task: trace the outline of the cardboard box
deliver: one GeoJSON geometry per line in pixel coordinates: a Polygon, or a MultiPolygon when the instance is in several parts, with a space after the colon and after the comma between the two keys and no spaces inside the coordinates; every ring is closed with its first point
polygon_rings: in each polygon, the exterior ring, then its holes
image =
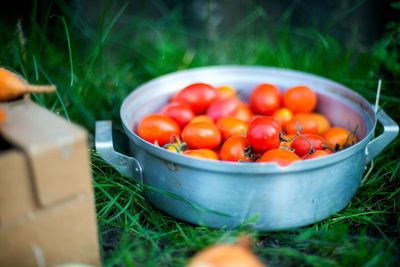
{"type": "Polygon", "coordinates": [[[52,266],[73,263],[87,264],[97,266],[101,265],[100,260],[95,208],[89,156],[87,141],[87,131],[63,119],[30,101],[26,99],[20,101],[7,104],[7,118],[0,126],[0,135],[10,146],[6,149],[0,150],[0,266],[52,266]]]}

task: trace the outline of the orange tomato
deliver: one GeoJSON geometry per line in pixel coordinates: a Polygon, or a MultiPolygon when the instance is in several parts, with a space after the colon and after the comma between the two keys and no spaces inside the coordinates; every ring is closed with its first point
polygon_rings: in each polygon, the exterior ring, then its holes
{"type": "Polygon", "coordinates": [[[224,117],[220,119],[219,119],[216,124],[217,127],[220,131],[222,135],[223,139],[227,139],[232,136],[235,135],[245,135],[248,127],[247,123],[243,122],[243,121],[233,117],[224,117]]]}
{"type": "Polygon", "coordinates": [[[245,161],[251,161],[252,159],[250,155],[246,155],[245,150],[249,145],[247,139],[243,136],[237,135],[229,138],[224,142],[221,148],[220,152],[221,160],[228,161],[232,161],[236,162],[240,160],[245,161]]]}
{"type": "Polygon", "coordinates": [[[330,123],[328,119],[323,115],[319,113],[312,113],[312,114],[317,121],[318,127],[318,134],[322,134],[324,132],[328,129],[330,128],[330,123]]]}
{"type": "Polygon", "coordinates": [[[295,161],[301,160],[302,159],[293,152],[286,149],[278,148],[274,149],[272,149],[265,152],[260,159],[259,159],[255,162],[276,162],[278,165],[283,166],[287,166],[291,164],[295,161]]]}
{"type": "Polygon", "coordinates": [[[217,127],[213,124],[205,122],[198,122],[194,123],[190,123],[183,129],[182,133],[182,137],[183,141],[187,144],[189,148],[193,149],[206,148],[212,149],[216,147],[220,144],[221,140],[221,134],[217,127]]]}
{"type": "Polygon", "coordinates": [[[199,116],[195,116],[189,123],[201,122],[205,122],[209,123],[214,124],[214,120],[210,117],[206,115],[197,115],[199,116]]]}
{"type": "Polygon", "coordinates": [[[232,115],[232,116],[245,122],[248,123],[251,119],[254,116],[252,110],[251,112],[250,106],[242,102],[237,108],[235,112],[232,115]]]}
{"type": "Polygon", "coordinates": [[[286,140],[290,140],[292,141],[285,142],[287,141],[281,141],[280,146],[281,147],[285,146],[286,147],[291,148],[291,146],[295,139],[293,139],[296,135],[297,134],[288,134],[290,135],[286,135],[285,138],[286,140]],[[293,140],[291,140],[292,138],[293,140]]]}
{"type": "Polygon", "coordinates": [[[218,98],[221,99],[227,98],[229,97],[236,96],[236,92],[235,89],[229,86],[222,86],[217,88],[218,92],[218,98]]]}
{"type": "Polygon", "coordinates": [[[182,153],[183,154],[189,156],[201,158],[208,159],[207,155],[203,152],[198,150],[188,150],[182,153]]]}
{"type": "Polygon", "coordinates": [[[339,150],[343,149],[346,145],[351,145],[357,143],[357,138],[347,130],[343,128],[339,127],[332,127],[325,131],[322,135],[322,136],[326,141],[327,145],[336,150],[336,146],[338,146],[339,150]],[[346,143],[346,139],[347,140],[347,144],[346,143]]]}
{"type": "Polygon", "coordinates": [[[317,101],[317,96],[315,92],[310,88],[306,86],[296,86],[287,90],[283,95],[283,106],[289,108],[293,113],[297,113],[302,112],[308,113],[313,111],[316,105],[317,101]]]}
{"type": "Polygon", "coordinates": [[[272,115],[275,119],[277,119],[283,128],[284,128],[286,122],[290,121],[293,117],[293,113],[290,109],[286,108],[279,108],[279,109],[275,111],[272,115]]]}
{"type": "Polygon", "coordinates": [[[210,149],[205,149],[205,148],[203,149],[198,149],[197,151],[203,152],[207,157],[209,159],[215,160],[219,160],[219,158],[218,154],[214,151],[210,149]]]}
{"type": "Polygon", "coordinates": [[[180,136],[181,131],[179,126],[174,120],[167,116],[158,114],[150,114],[142,119],[138,127],[138,135],[145,140],[149,142],[154,144],[156,142],[161,146],[165,145],[171,141],[171,138],[175,139],[180,136]]]}
{"type": "Polygon", "coordinates": [[[179,150],[175,149],[179,147],[179,143],[178,142],[174,142],[173,145],[169,145],[165,148],[168,150],[174,152],[179,152],[177,151],[179,150]]]}
{"type": "Polygon", "coordinates": [[[323,150],[318,150],[313,153],[307,156],[307,154],[303,155],[302,159],[306,160],[311,159],[322,157],[329,155],[330,153],[327,152],[323,150]]]}
{"type": "Polygon", "coordinates": [[[296,122],[298,122],[299,126],[304,129],[300,132],[303,133],[308,133],[317,134],[318,130],[318,123],[314,116],[312,114],[306,113],[298,113],[293,116],[292,120],[291,120],[285,124],[285,129],[287,134],[296,134],[298,130],[296,122]]]}

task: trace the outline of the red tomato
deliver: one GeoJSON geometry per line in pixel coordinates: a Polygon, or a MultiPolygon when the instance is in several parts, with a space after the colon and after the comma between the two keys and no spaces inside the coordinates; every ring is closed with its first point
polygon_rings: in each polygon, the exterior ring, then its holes
{"type": "Polygon", "coordinates": [[[287,134],[296,134],[298,130],[296,122],[298,122],[299,126],[304,129],[300,132],[303,133],[308,133],[317,134],[318,130],[318,123],[314,116],[312,114],[306,113],[297,113],[296,115],[295,113],[291,121],[287,122],[285,125],[285,129],[287,134]]]}
{"type": "Polygon", "coordinates": [[[176,139],[174,138],[179,137],[181,131],[179,125],[172,119],[167,116],[158,114],[151,114],[142,119],[138,127],[138,135],[145,140],[149,142],[153,143],[157,142],[160,146],[162,146],[170,142],[171,138],[176,139]]]}
{"type": "Polygon", "coordinates": [[[347,130],[343,128],[339,127],[332,127],[325,131],[322,135],[325,139],[328,146],[334,149],[338,146],[339,150],[345,148],[346,142],[347,139],[347,146],[357,143],[357,138],[347,130]]]}
{"type": "Polygon", "coordinates": [[[194,115],[193,111],[191,109],[187,104],[176,102],[172,102],[164,106],[160,112],[160,114],[165,115],[171,118],[176,121],[181,128],[182,128],[193,119],[194,115]]]}
{"type": "Polygon", "coordinates": [[[316,150],[322,150],[324,149],[323,144],[324,146],[325,142],[324,138],[319,135],[315,134],[304,134],[304,137],[308,139],[307,140],[302,137],[303,136],[298,136],[293,142],[291,146],[291,148],[295,150],[294,152],[299,156],[301,157],[309,153],[311,148],[309,143],[311,143],[313,149],[316,150]],[[309,142],[306,141],[308,140],[309,142]]]}
{"type": "Polygon", "coordinates": [[[268,84],[264,83],[266,84],[261,84],[256,87],[252,92],[250,96],[250,106],[253,112],[264,115],[270,115],[276,110],[280,107],[280,91],[278,87],[272,84],[268,84]]]}
{"type": "Polygon", "coordinates": [[[247,139],[243,136],[237,135],[229,138],[224,142],[220,150],[221,160],[228,161],[232,161],[236,162],[240,160],[245,161],[251,161],[252,159],[251,157],[247,157],[245,151],[245,149],[250,146],[249,145],[247,139]]]}
{"type": "Polygon", "coordinates": [[[313,111],[316,105],[317,101],[317,97],[315,92],[310,88],[306,86],[298,86],[288,89],[283,95],[283,106],[289,108],[294,113],[303,112],[308,113],[313,111]]]}
{"type": "Polygon", "coordinates": [[[286,149],[276,148],[277,149],[273,149],[269,150],[263,154],[261,158],[256,161],[257,162],[276,162],[278,165],[283,166],[287,166],[291,164],[295,161],[301,160],[301,158],[299,157],[293,152],[286,149]]]}
{"type": "Polygon", "coordinates": [[[213,124],[205,122],[197,122],[193,123],[186,125],[182,132],[182,137],[183,141],[187,144],[189,148],[194,149],[205,148],[212,149],[216,147],[220,144],[221,140],[221,135],[217,127],[213,124]]]}
{"type": "Polygon", "coordinates": [[[223,117],[225,117],[233,115],[237,110],[237,109],[241,104],[240,100],[238,98],[234,97],[231,97],[219,100],[218,100],[211,104],[207,110],[206,115],[212,118],[216,121],[223,117]]]}
{"type": "Polygon", "coordinates": [[[293,114],[291,110],[287,108],[280,108],[274,112],[272,116],[276,119],[278,120],[282,127],[284,127],[285,124],[293,118],[293,114]]]}
{"type": "Polygon", "coordinates": [[[280,144],[280,135],[279,137],[281,131],[279,122],[270,116],[260,116],[252,121],[248,128],[246,136],[249,143],[252,148],[257,152],[264,152],[270,149],[278,148],[280,144]]]}
{"type": "Polygon", "coordinates": [[[220,131],[224,140],[234,135],[245,135],[247,131],[248,125],[244,122],[236,118],[232,117],[224,117],[220,119],[219,119],[216,124],[217,127],[220,131]]]}
{"type": "Polygon", "coordinates": [[[218,93],[216,89],[210,85],[203,83],[194,83],[184,88],[173,96],[172,100],[175,101],[184,103],[189,105],[192,109],[195,114],[199,114],[204,113],[210,104],[216,100],[218,93]]]}
{"type": "Polygon", "coordinates": [[[305,154],[302,158],[305,160],[317,158],[326,156],[330,154],[330,153],[327,152],[323,150],[319,150],[315,151],[315,152],[311,154],[306,157],[307,154],[305,154]]]}

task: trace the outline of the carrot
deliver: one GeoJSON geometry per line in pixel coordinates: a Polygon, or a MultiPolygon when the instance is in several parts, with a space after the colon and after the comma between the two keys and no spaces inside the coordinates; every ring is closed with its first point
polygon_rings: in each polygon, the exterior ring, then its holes
{"type": "Polygon", "coordinates": [[[34,92],[32,93],[37,93],[52,92],[56,90],[56,86],[52,85],[32,85],[15,73],[4,68],[0,67],[0,101],[4,101],[13,99],[18,97],[24,94],[34,92]]]}
{"type": "Polygon", "coordinates": [[[4,110],[0,108],[0,123],[1,123],[5,120],[6,116],[6,114],[5,110],[4,110]]]}

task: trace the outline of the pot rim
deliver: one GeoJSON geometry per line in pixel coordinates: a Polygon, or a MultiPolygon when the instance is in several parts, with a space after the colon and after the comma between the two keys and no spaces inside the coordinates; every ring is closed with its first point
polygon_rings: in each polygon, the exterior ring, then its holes
{"type": "Polygon", "coordinates": [[[190,167],[214,172],[233,173],[256,174],[289,173],[314,169],[324,167],[346,159],[364,149],[363,153],[365,156],[365,149],[368,143],[372,138],[377,122],[376,116],[367,100],[356,92],[341,84],[334,81],[317,75],[295,70],[280,68],[261,66],[227,65],[201,67],[173,72],[153,79],[141,85],[132,91],[124,100],[120,109],[120,116],[124,130],[128,137],[140,148],[163,160],[167,163],[173,163],[183,165],[190,167]],[[354,145],[341,151],[319,158],[301,161],[296,161],[290,165],[285,167],[280,166],[276,163],[264,162],[250,163],[252,162],[240,162],[218,161],[192,157],[170,151],[155,145],[143,139],[128,127],[127,122],[123,116],[123,112],[130,98],[135,97],[135,93],[151,84],[176,77],[176,75],[183,75],[187,73],[203,71],[224,70],[224,69],[233,70],[238,70],[242,69],[258,71],[268,70],[297,75],[305,75],[310,78],[317,79],[318,81],[327,82],[342,87],[342,89],[347,90],[354,94],[363,102],[367,105],[371,114],[373,114],[371,128],[364,138],[354,145]]]}

